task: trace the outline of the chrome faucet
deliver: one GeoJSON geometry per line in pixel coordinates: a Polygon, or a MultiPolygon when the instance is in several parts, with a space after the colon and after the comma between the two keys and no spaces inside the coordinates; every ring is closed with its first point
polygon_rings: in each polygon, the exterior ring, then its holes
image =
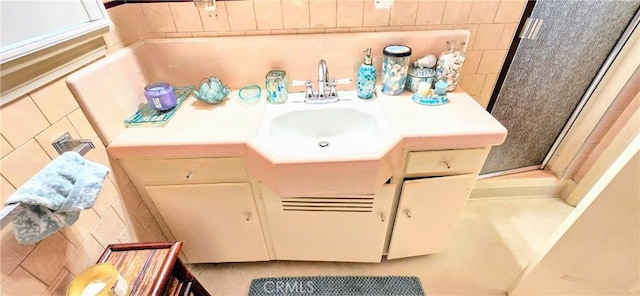
{"type": "Polygon", "coordinates": [[[305,97],[305,103],[330,103],[338,101],[338,96],[336,88],[336,84],[347,84],[351,82],[351,78],[346,78],[334,80],[329,80],[329,74],[328,67],[325,60],[321,59],[318,64],[318,89],[316,94],[313,92],[311,80],[302,81],[300,80],[293,80],[291,85],[298,86],[306,86],[305,97]]]}
{"type": "Polygon", "coordinates": [[[318,64],[318,89],[317,98],[319,99],[323,99],[327,96],[328,90],[327,92],[327,87],[329,84],[329,80],[328,82],[329,77],[328,68],[326,62],[322,59],[321,59],[318,64]]]}

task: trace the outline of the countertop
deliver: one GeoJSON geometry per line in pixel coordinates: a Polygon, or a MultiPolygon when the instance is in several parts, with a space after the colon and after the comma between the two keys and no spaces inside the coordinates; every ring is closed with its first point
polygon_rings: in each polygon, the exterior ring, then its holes
{"type": "MultiPolygon", "coordinates": [[[[165,127],[136,127],[126,128],[107,148],[111,157],[118,159],[140,157],[192,157],[241,156],[247,154],[247,142],[254,137],[261,119],[266,104],[265,93],[258,103],[251,105],[246,105],[240,102],[237,95],[237,90],[233,90],[223,104],[211,105],[198,101],[190,95],[165,127]]],[[[508,131],[471,97],[463,91],[448,93],[449,103],[438,106],[427,106],[414,103],[411,99],[411,93],[406,91],[399,96],[388,96],[378,92],[378,98],[393,130],[401,139],[398,144],[408,150],[426,150],[455,149],[484,147],[502,144],[508,131]]]]}

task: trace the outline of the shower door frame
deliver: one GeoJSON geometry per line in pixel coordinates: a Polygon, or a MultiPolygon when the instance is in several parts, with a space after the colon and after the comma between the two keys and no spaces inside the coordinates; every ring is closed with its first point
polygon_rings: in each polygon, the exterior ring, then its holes
{"type": "MultiPolygon", "coordinates": [[[[596,75],[591,82],[558,136],[555,140],[541,164],[478,175],[478,179],[487,178],[504,175],[544,169],[548,166],[553,156],[565,140],[567,140],[567,135],[593,93],[597,90],[600,83],[611,66],[631,36],[639,26],[640,22],[640,9],[638,9],[633,17],[607,57],[596,75]]],[[[506,57],[486,110],[490,113],[496,102],[510,66],[515,56],[527,20],[532,14],[536,1],[528,1],[526,5],[506,57]]],[[[561,180],[564,176],[556,176],[561,180]]],[[[579,153],[580,149],[577,150],[575,154],[579,153]]],[[[576,157],[571,155],[570,158],[576,157]]]]}

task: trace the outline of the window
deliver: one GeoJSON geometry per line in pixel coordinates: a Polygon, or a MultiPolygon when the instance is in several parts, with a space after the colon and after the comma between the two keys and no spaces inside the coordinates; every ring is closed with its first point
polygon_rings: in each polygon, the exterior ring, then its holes
{"type": "Polygon", "coordinates": [[[101,0],[0,0],[0,105],[3,105],[71,72],[105,55],[107,50],[101,35],[107,31],[110,23],[105,7],[101,0]]]}
{"type": "Polygon", "coordinates": [[[88,33],[108,27],[110,22],[104,6],[100,0],[58,0],[36,1],[0,0],[0,59],[3,63],[88,33]]]}

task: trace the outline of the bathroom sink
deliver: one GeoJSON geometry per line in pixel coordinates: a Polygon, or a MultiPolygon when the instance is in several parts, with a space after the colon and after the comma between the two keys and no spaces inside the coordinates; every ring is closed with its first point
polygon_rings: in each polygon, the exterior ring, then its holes
{"type": "Polygon", "coordinates": [[[255,136],[249,143],[250,152],[248,156],[251,169],[258,180],[282,196],[299,196],[325,194],[372,194],[391,177],[393,164],[399,162],[400,153],[392,153],[401,138],[393,133],[380,104],[377,100],[361,100],[357,98],[355,91],[350,92],[339,92],[340,101],[326,104],[304,104],[304,93],[292,93],[284,104],[276,105],[267,104],[255,136]]]}
{"type": "Polygon", "coordinates": [[[368,113],[351,108],[325,108],[312,110],[297,110],[285,113],[274,118],[268,135],[273,143],[287,143],[281,147],[277,148],[276,154],[281,155],[299,154],[303,151],[318,153],[325,153],[360,154],[373,152],[375,148],[372,143],[380,132],[380,127],[375,117],[368,113]]]}
{"type": "Polygon", "coordinates": [[[376,100],[367,101],[358,99],[355,92],[340,92],[340,101],[335,103],[319,104],[307,104],[300,102],[304,99],[302,93],[289,94],[289,99],[285,104],[277,105],[267,105],[255,141],[256,148],[263,150],[269,156],[280,159],[307,161],[328,160],[341,160],[366,157],[374,157],[387,152],[397,141],[379,104],[376,100]]]}

